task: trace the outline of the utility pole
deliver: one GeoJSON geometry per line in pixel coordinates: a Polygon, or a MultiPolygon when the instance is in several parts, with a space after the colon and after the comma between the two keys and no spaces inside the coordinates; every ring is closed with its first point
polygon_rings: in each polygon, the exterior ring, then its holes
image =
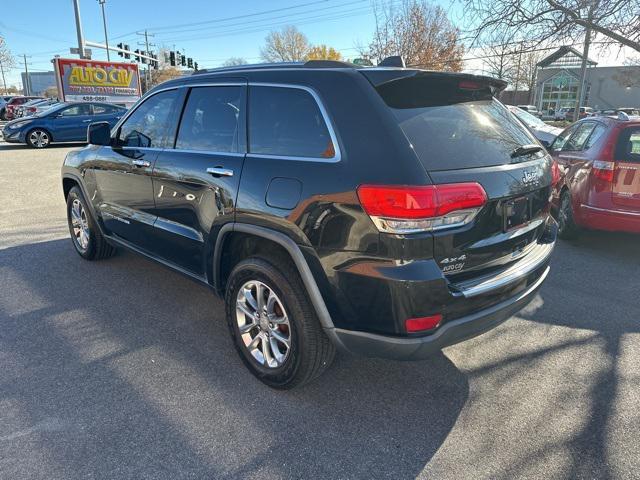
{"type": "Polygon", "coordinates": [[[521,41],[518,55],[518,59],[516,73],[514,91],[514,96],[513,100],[514,104],[518,103],[517,100],[517,96],[519,84],[520,76],[521,61],[523,49],[523,42],[521,41]]]}
{"type": "MultiPolygon", "coordinates": [[[[573,120],[574,122],[579,119],[580,109],[583,105],[586,91],[586,74],[591,38],[591,29],[588,25],[585,31],[585,35],[583,51],[583,56],[581,64],[581,72],[580,83],[574,111],[573,120]]],[[[594,4],[597,0],[592,0],[589,2],[588,21],[589,26],[592,20],[594,4]]]]}
{"type": "MultiPolygon", "coordinates": [[[[149,43],[149,37],[154,37],[154,34],[149,34],[145,28],[144,32],[136,32],[136,34],[144,36],[144,43],[140,42],[139,41],[139,45],[145,45],[145,55],[150,56],[150,46],[156,46],[149,43]]],[[[150,77],[150,63],[147,59],[147,66],[145,76],[145,86],[147,90],[149,89],[150,77]]]]}
{"type": "Polygon", "coordinates": [[[73,0],[74,6],[75,20],[77,33],[78,47],[79,56],[82,60],[86,58],[84,44],[84,38],[82,30],[81,20],[80,13],[79,0],[73,0]]]}
{"type": "Polygon", "coordinates": [[[108,40],[107,27],[105,11],[105,6],[106,0],[98,0],[99,5],[100,4],[102,12],[103,23],[105,40],[106,51],[107,57],[107,61],[110,61],[110,57],[108,40]]]}
{"type": "Polygon", "coordinates": [[[2,75],[2,78],[4,90],[4,94],[6,95],[7,91],[6,80],[5,78],[4,67],[1,59],[0,62],[0,71],[2,75]]]}
{"type": "Polygon", "coordinates": [[[25,73],[25,81],[23,87],[25,96],[26,95],[27,96],[31,94],[31,84],[29,76],[28,68],[27,55],[23,54],[25,73]]]}

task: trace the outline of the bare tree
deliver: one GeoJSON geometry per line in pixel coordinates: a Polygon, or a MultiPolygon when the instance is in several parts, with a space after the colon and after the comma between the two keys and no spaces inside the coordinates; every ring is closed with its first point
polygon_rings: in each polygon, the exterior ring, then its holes
{"type": "Polygon", "coordinates": [[[12,69],[15,65],[15,59],[8,48],[5,41],[3,37],[0,37],[0,70],[3,89],[7,94],[7,88],[6,84],[5,73],[12,69]]]}
{"type": "Polygon", "coordinates": [[[261,57],[268,62],[280,62],[303,61],[309,52],[310,46],[307,37],[294,26],[286,26],[280,31],[271,31],[265,40],[265,45],[261,50],[261,57]]]}
{"type": "Polygon", "coordinates": [[[534,40],[538,42],[575,40],[582,37],[587,28],[606,37],[612,42],[640,51],[640,6],[637,0],[458,0],[470,25],[470,31],[475,41],[480,40],[497,32],[508,32],[521,38],[534,40]]]}
{"type": "Polygon", "coordinates": [[[310,48],[305,60],[335,60],[339,61],[342,60],[342,55],[336,50],[332,47],[328,47],[327,45],[322,44],[320,45],[316,45],[310,48]]]}
{"type": "Polygon", "coordinates": [[[425,0],[403,0],[399,6],[396,2],[380,0],[374,3],[375,25],[374,37],[367,51],[360,52],[368,58],[373,58],[379,62],[388,56],[401,55],[408,65],[419,66],[430,69],[458,71],[462,69],[464,48],[459,38],[459,30],[452,25],[443,9],[438,6],[433,6],[425,0]]]}
{"type": "Polygon", "coordinates": [[[147,83],[147,78],[146,76],[141,79],[142,81],[143,90],[147,91],[155,86],[160,84],[171,79],[181,77],[181,72],[178,68],[167,65],[158,69],[159,70],[152,69],[149,71],[148,84],[147,83]]]}
{"type": "Polygon", "coordinates": [[[507,36],[503,34],[494,36],[487,45],[481,48],[481,51],[484,63],[487,68],[487,73],[494,77],[505,80],[510,82],[513,78],[516,72],[515,50],[518,46],[507,36]]]}
{"type": "Polygon", "coordinates": [[[235,66],[244,65],[248,64],[247,60],[241,57],[230,57],[221,65],[224,67],[230,67],[235,66]]]}

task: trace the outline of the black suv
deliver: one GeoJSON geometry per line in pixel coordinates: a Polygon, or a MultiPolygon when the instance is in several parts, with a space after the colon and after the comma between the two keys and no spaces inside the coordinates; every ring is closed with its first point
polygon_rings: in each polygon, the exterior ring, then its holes
{"type": "Polygon", "coordinates": [[[485,332],[520,310],[530,301],[545,278],[558,227],[548,213],[553,173],[551,157],[494,96],[506,84],[487,77],[399,68],[361,68],[341,62],[313,61],[307,63],[248,66],[220,69],[166,82],[146,94],[111,131],[106,123],[91,124],[88,133],[90,146],[68,154],[61,173],[74,249],[86,260],[109,258],[118,246],[143,254],[208,285],[226,300],[226,319],[241,358],[256,376],[272,387],[290,388],[318,376],[331,362],[336,348],[372,357],[418,360],[444,347],[485,332]]]}

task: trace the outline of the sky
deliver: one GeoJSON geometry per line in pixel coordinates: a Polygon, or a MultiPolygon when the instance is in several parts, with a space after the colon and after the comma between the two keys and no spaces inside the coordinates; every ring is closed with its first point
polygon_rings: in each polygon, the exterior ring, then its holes
{"type": "MultiPolygon", "coordinates": [[[[345,58],[357,58],[357,45],[367,45],[375,29],[371,0],[106,0],[105,6],[110,44],[127,43],[132,49],[144,47],[136,44],[144,40],[136,31],[149,30],[151,42],[159,48],[177,49],[183,51],[203,68],[218,66],[229,57],[242,57],[251,62],[260,62],[260,49],[268,32],[289,24],[297,26],[308,38],[311,43],[324,43],[339,50],[345,58]]],[[[0,13],[0,35],[4,36],[8,46],[15,56],[25,54],[31,71],[52,71],[51,59],[57,54],[69,58],[77,58],[69,53],[69,47],[77,47],[77,41],[72,0],[22,0],[13,2],[0,13]]],[[[103,43],[104,35],[100,6],[97,0],[79,0],[85,40],[103,43]]],[[[627,52],[617,51],[591,54],[603,65],[621,64],[627,52]]],[[[457,23],[460,12],[451,4],[451,0],[435,0],[447,10],[453,22],[457,23]]],[[[20,84],[20,73],[24,68],[21,62],[7,76],[7,85],[20,84]]],[[[482,71],[482,62],[471,60],[466,66],[468,70],[482,71]]],[[[94,60],[107,59],[104,50],[92,48],[94,60]]],[[[472,58],[479,55],[471,50],[466,56],[472,58]]]]}

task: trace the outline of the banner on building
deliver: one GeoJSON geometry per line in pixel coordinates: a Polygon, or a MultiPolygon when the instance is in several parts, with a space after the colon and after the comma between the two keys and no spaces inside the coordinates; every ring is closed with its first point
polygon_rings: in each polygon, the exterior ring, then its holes
{"type": "Polygon", "coordinates": [[[140,78],[137,64],[74,59],[54,58],[56,79],[59,97],[63,101],[76,101],[83,102],[96,101],[117,104],[124,104],[129,105],[136,102],[141,96],[140,78]]]}

